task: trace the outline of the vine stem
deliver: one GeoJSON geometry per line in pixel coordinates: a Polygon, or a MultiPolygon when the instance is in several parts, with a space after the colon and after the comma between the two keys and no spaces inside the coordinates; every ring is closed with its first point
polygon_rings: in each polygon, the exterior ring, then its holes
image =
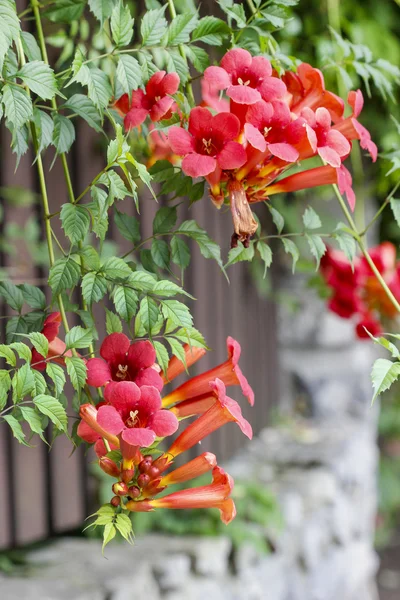
{"type": "MultiPolygon", "coordinates": [[[[196,104],[193,91],[192,85],[190,81],[186,85],[186,91],[189,97],[190,102],[193,106],[196,104]]],[[[167,0],[171,19],[173,19],[177,17],[175,6],[173,0],[167,0]]],[[[178,45],[179,52],[188,67],[187,59],[184,48],[183,43],[178,45]]]]}
{"type": "Polygon", "coordinates": [[[360,236],[364,236],[370,228],[375,222],[379,217],[390,202],[400,185],[400,179],[396,184],[392,190],[385,199],[381,206],[370,221],[369,223],[360,234],[360,236]]]}
{"type": "Polygon", "coordinates": [[[344,214],[352,230],[353,236],[357,242],[361,251],[374,274],[377,279],[395,308],[400,314],[400,305],[388,286],[372,259],[365,244],[357,230],[356,225],[336,184],[332,186],[332,187],[344,214]]]}

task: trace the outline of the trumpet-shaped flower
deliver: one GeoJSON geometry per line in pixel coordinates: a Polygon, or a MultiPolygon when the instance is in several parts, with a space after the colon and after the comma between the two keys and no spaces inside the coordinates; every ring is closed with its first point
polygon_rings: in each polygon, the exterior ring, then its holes
{"type": "Polygon", "coordinates": [[[46,357],[42,356],[35,348],[32,348],[32,359],[31,364],[32,368],[41,371],[46,370],[46,362],[50,361],[65,365],[65,360],[63,356],[72,356],[71,350],[66,352],[66,343],[57,337],[62,320],[59,312],[53,312],[46,317],[41,333],[46,337],[49,343],[48,348],[48,353],[46,357]]]}
{"type": "Polygon", "coordinates": [[[308,124],[309,138],[313,153],[317,152],[323,161],[333,167],[338,168],[341,166],[341,160],[349,154],[351,149],[351,145],[344,135],[335,129],[331,128],[331,116],[328,110],[324,107],[318,107],[315,112],[309,108],[304,108],[301,114],[308,124]]]}
{"type": "Polygon", "coordinates": [[[93,358],[88,360],[87,365],[87,381],[88,385],[98,387],[106,385],[113,385],[117,382],[130,381],[135,382],[140,387],[144,385],[156,387],[160,391],[163,386],[163,381],[157,369],[156,361],[156,356],[154,348],[149,341],[140,341],[131,344],[127,336],[121,333],[112,333],[104,339],[100,349],[100,354],[102,358],[93,358]]]}
{"type": "Polygon", "coordinates": [[[369,132],[357,119],[363,107],[364,101],[361,90],[350,91],[348,95],[348,104],[353,108],[353,113],[350,117],[340,120],[334,125],[334,129],[343,134],[348,140],[358,139],[362,148],[368,151],[374,163],[376,161],[378,150],[376,145],[372,140],[369,132]]]}
{"type": "Polygon", "coordinates": [[[171,381],[178,376],[204,356],[207,351],[203,348],[195,347],[188,344],[184,344],[183,348],[185,356],[185,364],[179,358],[174,355],[169,361],[167,371],[163,376],[165,382],[171,381]]]}
{"type": "Polygon", "coordinates": [[[182,163],[182,169],[184,173],[192,177],[206,176],[215,171],[218,166],[223,170],[231,170],[242,166],[246,160],[246,153],[242,145],[235,141],[240,131],[240,122],[235,115],[228,113],[220,113],[213,116],[207,108],[197,107],[190,111],[188,131],[180,127],[170,127],[168,134],[168,141],[174,153],[180,156],[184,156],[182,163]]]}

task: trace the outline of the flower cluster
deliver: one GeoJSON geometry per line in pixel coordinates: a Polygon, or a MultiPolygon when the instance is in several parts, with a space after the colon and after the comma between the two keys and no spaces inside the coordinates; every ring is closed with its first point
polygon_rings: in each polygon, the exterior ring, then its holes
{"type": "MultiPolygon", "coordinates": [[[[374,336],[382,334],[382,321],[393,319],[396,315],[396,310],[372,271],[368,263],[364,257],[356,257],[352,265],[341,251],[329,248],[321,261],[321,272],[327,284],[332,291],[332,295],[328,302],[329,309],[344,319],[354,319],[356,333],[359,338],[369,338],[367,330],[374,336]]],[[[370,250],[370,256],[395,298],[400,300],[400,262],[396,260],[396,250],[394,245],[389,242],[385,242],[370,250]]]]}
{"type": "Polygon", "coordinates": [[[258,227],[249,205],[268,199],[271,195],[335,183],[347,197],[350,207],[354,209],[355,201],[351,176],[343,163],[350,153],[352,140],[358,139],[375,162],[377,155],[377,148],[367,130],[357,120],[364,105],[361,90],[349,92],[348,99],[351,115],[344,118],[344,101],[325,88],[323,74],[305,62],[299,65],[296,72],[288,71],[280,79],[265,56],[252,57],[246,49],[234,48],[226,53],[219,66],[210,66],[205,71],[202,83],[203,102],[191,110],[187,122],[180,113],[171,96],[177,90],[179,79],[176,74],[156,73],[147,84],[146,91],[133,92],[130,106],[126,94],[115,105],[125,116],[125,127],[128,129],[143,122],[148,114],[153,122],[170,116],[175,112],[181,116],[181,125],[168,128],[167,140],[164,133],[157,139],[151,133],[151,144],[156,155],[174,161],[182,156],[182,171],[191,178],[204,177],[209,182],[211,199],[218,208],[225,202],[230,203],[234,226],[233,247],[240,241],[247,245],[258,227]],[[281,177],[290,169],[313,156],[319,156],[325,165],[281,177]]]}
{"type": "Polygon", "coordinates": [[[220,511],[222,521],[227,524],[235,517],[235,506],[230,496],[234,481],[218,464],[215,456],[207,451],[177,468],[173,468],[176,458],[199,443],[202,439],[229,422],[235,422],[248,438],[252,437],[252,428],[243,416],[238,403],[226,395],[226,386],[238,385],[252,406],[255,396],[239,366],[240,344],[229,337],[227,341],[228,358],[225,362],[208,371],[190,379],[165,396],[161,395],[164,384],[169,383],[204,355],[205,349],[185,346],[185,364],[175,356],[170,361],[166,373],[162,373],[157,364],[154,348],[149,341],[131,342],[123,333],[113,333],[105,338],[100,349],[101,358],[93,358],[87,361],[87,384],[99,388],[104,386],[104,399],[96,405],[84,403],[79,410],[81,419],[77,432],[84,441],[93,445],[103,471],[117,480],[112,487],[114,495],[110,504],[135,512],[145,512],[160,508],[182,509],[217,507],[220,511]],[[158,497],[167,487],[191,480],[210,471],[213,479],[209,485],[177,491],[158,497]],[[158,444],[165,438],[174,434],[183,420],[190,417],[196,417],[174,440],[164,452],[157,450],[158,444]]]}

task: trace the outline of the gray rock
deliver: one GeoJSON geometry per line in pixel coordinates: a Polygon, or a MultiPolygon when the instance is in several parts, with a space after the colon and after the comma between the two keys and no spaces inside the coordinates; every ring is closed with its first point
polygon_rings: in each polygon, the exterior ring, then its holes
{"type": "Polygon", "coordinates": [[[186,554],[181,553],[179,554],[171,554],[162,557],[153,565],[153,571],[162,592],[166,592],[171,590],[175,590],[185,586],[190,575],[191,567],[191,558],[186,554]]]}
{"type": "Polygon", "coordinates": [[[195,572],[200,575],[218,577],[226,574],[228,569],[228,563],[231,550],[231,542],[229,538],[222,537],[218,538],[203,538],[197,539],[193,549],[195,557],[195,572]]]}

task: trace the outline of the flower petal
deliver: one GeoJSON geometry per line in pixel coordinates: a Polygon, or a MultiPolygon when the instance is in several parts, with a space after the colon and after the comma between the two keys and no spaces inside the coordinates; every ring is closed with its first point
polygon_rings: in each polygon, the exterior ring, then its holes
{"type": "Polygon", "coordinates": [[[120,361],[121,357],[127,353],[130,346],[130,342],[128,338],[125,334],[119,333],[112,333],[105,338],[101,346],[100,350],[100,354],[103,359],[107,361],[114,362],[120,361]]]}
{"type": "Polygon", "coordinates": [[[281,98],[286,94],[287,90],[285,83],[280,79],[276,77],[267,77],[262,83],[259,88],[262,98],[266,101],[270,101],[277,100],[281,98]]]}
{"type": "Polygon", "coordinates": [[[181,127],[174,127],[169,128],[168,135],[168,141],[174,153],[180,156],[184,156],[189,153],[194,151],[194,140],[190,133],[181,127]]]}
{"type": "Polygon", "coordinates": [[[88,360],[86,364],[87,370],[87,377],[86,381],[88,385],[96,387],[100,387],[105,385],[109,381],[112,379],[112,376],[109,365],[106,361],[101,358],[93,358],[88,360]]]}
{"type": "Polygon", "coordinates": [[[262,97],[259,91],[251,87],[244,85],[230,85],[227,89],[226,93],[228,97],[238,104],[246,104],[250,105],[260,101],[262,97]]]}
{"type": "Polygon", "coordinates": [[[160,374],[159,374],[154,368],[150,367],[146,369],[142,369],[135,378],[135,382],[138,387],[141,388],[144,386],[150,386],[154,387],[159,391],[161,391],[163,387],[163,380],[160,374]]]}
{"type": "Polygon", "coordinates": [[[256,127],[250,123],[246,123],[244,126],[244,131],[246,140],[255,148],[263,153],[266,149],[267,145],[264,137],[256,127]]]}
{"type": "Polygon", "coordinates": [[[215,66],[210,66],[205,70],[204,74],[204,78],[214,89],[218,90],[222,90],[227,88],[231,83],[231,78],[225,69],[215,66]]]}
{"type": "Polygon", "coordinates": [[[78,426],[77,431],[77,435],[81,438],[86,442],[90,444],[95,443],[100,437],[99,433],[98,433],[91,428],[85,421],[81,420],[78,426]]]}
{"type": "Polygon", "coordinates": [[[174,103],[174,98],[167,96],[165,96],[153,104],[149,111],[150,118],[154,122],[160,121],[166,114],[174,103]]]}
{"type": "Polygon", "coordinates": [[[177,417],[171,412],[167,410],[158,410],[152,415],[148,421],[147,425],[151,429],[156,433],[157,437],[165,437],[171,435],[177,431],[179,424],[177,417]]]}
{"type": "Polygon", "coordinates": [[[121,436],[124,442],[132,446],[148,447],[152,445],[156,437],[155,432],[150,429],[144,428],[128,428],[123,431],[121,436]]]}
{"type": "Polygon", "coordinates": [[[112,406],[103,406],[98,409],[97,414],[97,422],[99,426],[109,433],[114,435],[118,435],[125,427],[124,423],[118,411],[112,406]]]}
{"type": "Polygon", "coordinates": [[[172,72],[165,75],[160,85],[160,89],[163,95],[172,95],[176,93],[179,87],[180,81],[179,75],[175,72],[172,72]]]}
{"type": "Polygon", "coordinates": [[[223,169],[233,169],[241,167],[246,161],[247,157],[246,152],[242,145],[236,142],[228,141],[224,146],[217,156],[217,161],[219,166],[223,169]]]}
{"type": "Polygon", "coordinates": [[[161,397],[159,391],[155,387],[151,386],[142,386],[140,389],[140,397],[136,401],[135,409],[139,410],[140,414],[140,417],[147,418],[161,408],[161,397]]]}
{"type": "Polygon", "coordinates": [[[260,56],[257,56],[252,58],[251,64],[247,71],[249,75],[250,73],[255,78],[257,78],[261,80],[272,75],[272,67],[270,61],[264,57],[260,56]]]}
{"type": "Polygon", "coordinates": [[[211,124],[213,117],[211,113],[208,109],[201,107],[196,107],[191,110],[189,117],[189,125],[188,129],[191,134],[195,137],[201,139],[206,135],[210,133],[211,124]]]}
{"type": "Polygon", "coordinates": [[[230,74],[235,74],[248,68],[251,66],[253,60],[251,54],[246,50],[239,48],[233,48],[226,53],[220,62],[220,66],[226,71],[230,74]]]}
{"type": "Polygon", "coordinates": [[[155,363],[156,359],[156,354],[153,346],[150,341],[146,340],[145,341],[141,341],[131,344],[128,350],[127,363],[128,361],[129,366],[136,370],[151,367],[155,363]]]}
{"type": "Polygon", "coordinates": [[[348,104],[352,107],[353,111],[353,117],[357,118],[361,112],[363,107],[364,102],[363,95],[360,89],[355,91],[354,90],[350,91],[348,95],[348,104]]]}
{"type": "Polygon", "coordinates": [[[250,106],[249,107],[246,114],[246,121],[254,125],[257,129],[262,130],[266,126],[268,126],[274,113],[274,108],[272,104],[262,100],[250,106]]]}
{"type": "Polygon", "coordinates": [[[199,154],[193,152],[189,154],[183,159],[182,164],[182,169],[186,175],[193,177],[199,177],[208,175],[214,171],[217,165],[216,159],[210,156],[203,155],[199,154]]]}
{"type": "Polygon", "coordinates": [[[162,84],[164,77],[165,79],[166,71],[160,70],[152,75],[149,80],[145,87],[146,87],[146,93],[149,97],[154,98],[159,95],[161,96],[162,84]]]}
{"type": "Polygon", "coordinates": [[[268,148],[271,154],[281,159],[291,163],[296,162],[299,156],[299,152],[295,148],[289,144],[285,143],[276,143],[272,144],[268,144],[268,148]]]}
{"type": "Polygon", "coordinates": [[[133,381],[121,381],[113,384],[115,385],[107,385],[104,392],[104,397],[117,411],[121,413],[123,419],[126,419],[131,411],[135,410],[137,404],[141,396],[140,388],[133,381]]]}
{"type": "Polygon", "coordinates": [[[149,113],[148,109],[142,108],[132,108],[125,117],[124,122],[124,127],[126,131],[127,131],[140,125],[144,122],[149,113]]]}
{"type": "Polygon", "coordinates": [[[318,147],[318,153],[322,160],[333,167],[339,168],[341,164],[341,160],[339,154],[335,150],[328,146],[324,146],[322,147],[318,147]]]}
{"type": "Polygon", "coordinates": [[[336,151],[339,155],[341,157],[347,156],[351,150],[351,146],[349,142],[344,135],[335,129],[330,129],[327,134],[327,144],[336,151]]]}
{"type": "Polygon", "coordinates": [[[225,141],[233,140],[238,137],[240,130],[240,122],[238,118],[234,115],[230,113],[219,113],[213,117],[211,124],[212,130],[212,134],[217,136],[225,141]]]}
{"type": "Polygon", "coordinates": [[[47,316],[44,322],[42,333],[48,340],[49,342],[53,341],[58,334],[61,323],[62,321],[60,312],[53,312],[47,316]]]}

